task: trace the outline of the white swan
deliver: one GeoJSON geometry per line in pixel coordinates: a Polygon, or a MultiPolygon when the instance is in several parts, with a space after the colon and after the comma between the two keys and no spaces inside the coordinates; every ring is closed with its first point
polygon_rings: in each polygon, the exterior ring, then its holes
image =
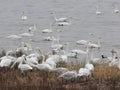
{"type": "Polygon", "coordinates": [[[18,34],[21,36],[26,37],[32,37],[33,35],[34,34],[27,33],[18,34]]]}
{"type": "Polygon", "coordinates": [[[53,71],[58,73],[60,75],[70,70],[66,69],[68,68],[59,67],[57,69],[56,67],[53,71]]]}
{"type": "Polygon", "coordinates": [[[69,43],[67,41],[66,46],[66,50],[62,50],[60,51],[64,53],[60,55],[60,59],[65,62],[68,63],[68,53],[69,43]]]}
{"type": "Polygon", "coordinates": [[[9,55],[5,56],[4,56],[0,58],[0,67],[9,67],[12,63],[16,61],[16,58],[11,56],[7,56],[9,55]]]}
{"type": "Polygon", "coordinates": [[[89,33],[89,37],[88,40],[80,40],[76,41],[76,44],[81,45],[87,45],[89,40],[90,42],[91,40],[91,36],[95,36],[94,35],[93,33],[89,33]]]}
{"type": "Polygon", "coordinates": [[[98,37],[98,39],[97,44],[93,43],[90,42],[92,41],[89,41],[88,46],[91,48],[98,48],[98,50],[101,46],[100,41],[101,37],[98,37]]]}
{"type": "Polygon", "coordinates": [[[76,44],[81,45],[87,45],[87,42],[89,41],[83,40],[80,40],[76,41],[76,44]]]}
{"type": "Polygon", "coordinates": [[[68,71],[64,73],[59,76],[59,77],[63,77],[61,78],[68,80],[77,78],[77,72],[75,71],[68,71]]]}
{"type": "Polygon", "coordinates": [[[117,56],[118,51],[114,49],[111,50],[112,55],[111,62],[110,61],[109,66],[117,66],[119,63],[119,58],[120,57],[116,58],[118,55],[117,56]]]}
{"type": "Polygon", "coordinates": [[[30,33],[34,33],[37,29],[36,25],[34,24],[33,26],[29,27],[29,31],[30,33]]]}
{"type": "Polygon", "coordinates": [[[70,45],[68,41],[65,45],[66,45],[66,50],[67,51],[63,50],[65,55],[68,57],[73,58],[77,58],[77,53],[75,53],[69,52],[69,45],[70,45]]]}
{"type": "Polygon", "coordinates": [[[99,10],[99,6],[97,6],[96,9],[96,15],[101,15],[103,13],[99,10]]]}
{"type": "Polygon", "coordinates": [[[60,58],[60,56],[58,55],[52,55],[48,57],[47,61],[54,61],[55,63],[59,62],[60,58]]]}
{"type": "Polygon", "coordinates": [[[74,49],[73,48],[72,53],[83,54],[87,54],[87,52],[79,49],[74,49]]]}
{"type": "Polygon", "coordinates": [[[27,57],[26,58],[26,62],[29,62],[34,64],[38,64],[38,58],[36,57],[29,57],[31,58],[27,57]]]}
{"type": "Polygon", "coordinates": [[[58,22],[57,25],[60,26],[67,26],[71,25],[71,23],[65,22],[58,22]]]}
{"type": "Polygon", "coordinates": [[[90,76],[91,74],[90,70],[86,68],[80,68],[78,74],[78,76],[90,76]]]}
{"type": "Polygon", "coordinates": [[[0,62],[0,67],[9,67],[13,61],[11,60],[13,59],[2,59],[0,62]]]}
{"type": "Polygon", "coordinates": [[[119,11],[117,3],[113,3],[114,13],[119,13],[119,11]]]}
{"type": "Polygon", "coordinates": [[[53,14],[54,18],[56,22],[66,22],[67,20],[67,18],[62,18],[64,17],[60,18],[57,18],[55,12],[50,13],[53,14]]]}
{"type": "Polygon", "coordinates": [[[115,13],[119,13],[119,9],[116,8],[114,11],[115,13]]]}
{"type": "Polygon", "coordinates": [[[41,64],[37,64],[37,65],[32,64],[33,67],[35,67],[40,70],[47,71],[52,71],[55,67],[56,69],[56,64],[51,61],[52,60],[47,60],[47,62],[45,62],[45,57],[46,56],[42,55],[43,59],[41,64]]]}
{"type": "Polygon", "coordinates": [[[52,24],[50,24],[50,29],[46,29],[42,30],[42,33],[52,33],[53,32],[52,29],[52,24]]]}
{"type": "Polygon", "coordinates": [[[42,33],[52,33],[52,30],[50,29],[46,29],[42,30],[42,33]]]}
{"type": "Polygon", "coordinates": [[[67,54],[67,56],[71,58],[77,58],[77,53],[71,53],[73,52],[67,54]]]}
{"type": "Polygon", "coordinates": [[[89,51],[89,48],[87,44],[86,50],[87,51],[85,51],[78,49],[74,49],[73,48],[72,53],[82,54],[87,55],[89,51]]]}
{"type": "Polygon", "coordinates": [[[56,68],[56,63],[52,60],[46,60],[45,64],[46,63],[49,64],[53,69],[56,68]]]}
{"type": "Polygon", "coordinates": [[[27,20],[27,16],[25,15],[24,10],[21,17],[21,18],[23,21],[27,20]]]}
{"type": "Polygon", "coordinates": [[[33,69],[30,65],[26,64],[22,64],[22,62],[21,62],[18,67],[18,69],[20,69],[22,73],[25,71],[32,70],[33,69]]]}
{"type": "Polygon", "coordinates": [[[23,74],[24,71],[32,70],[33,69],[30,65],[26,64],[25,58],[26,58],[24,55],[22,56],[23,58],[22,62],[21,60],[18,66],[18,70],[19,68],[23,74]],[[25,64],[23,64],[23,62],[24,60],[25,64]]]}
{"type": "Polygon", "coordinates": [[[53,69],[49,64],[45,63],[41,64],[39,64],[35,65],[36,68],[40,70],[47,71],[52,71],[53,69]]]}
{"type": "Polygon", "coordinates": [[[87,63],[86,65],[85,63],[85,68],[89,69],[90,71],[94,71],[94,67],[93,64],[87,63]]]}
{"type": "Polygon", "coordinates": [[[16,35],[10,35],[5,38],[17,39],[21,39],[23,37],[16,35]]]}
{"type": "Polygon", "coordinates": [[[44,37],[43,40],[46,41],[52,41],[54,39],[52,37],[48,36],[49,37],[44,37]]]}
{"type": "Polygon", "coordinates": [[[56,39],[52,40],[51,48],[55,50],[62,49],[63,47],[63,45],[59,43],[59,38],[57,40],[54,40],[56,39]],[[56,41],[56,45],[55,42],[55,41],[56,41]]]}

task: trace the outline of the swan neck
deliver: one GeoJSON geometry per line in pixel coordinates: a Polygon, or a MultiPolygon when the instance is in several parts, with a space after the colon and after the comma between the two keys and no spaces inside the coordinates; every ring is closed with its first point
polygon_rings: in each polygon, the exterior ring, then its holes
{"type": "Polygon", "coordinates": [[[46,56],[42,55],[42,63],[46,62],[45,61],[45,57],[46,56]]]}
{"type": "Polygon", "coordinates": [[[55,12],[53,14],[55,21],[57,20],[55,12]]]}
{"type": "Polygon", "coordinates": [[[66,50],[66,54],[68,54],[69,47],[69,43],[67,43],[66,50]]]}

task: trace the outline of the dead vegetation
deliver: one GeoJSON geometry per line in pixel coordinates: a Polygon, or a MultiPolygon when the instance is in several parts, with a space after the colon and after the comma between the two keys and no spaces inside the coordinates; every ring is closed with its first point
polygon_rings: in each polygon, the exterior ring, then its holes
{"type": "MultiPolygon", "coordinates": [[[[13,69],[7,68],[0,68],[0,90],[102,90],[120,90],[120,70],[119,70],[115,67],[111,67],[111,68],[107,65],[95,65],[95,69],[91,78],[86,79],[86,77],[83,77],[68,81],[64,80],[61,78],[59,78],[58,74],[57,74],[54,72],[48,72],[36,70],[24,72],[26,73],[24,75],[20,73],[20,71],[14,68],[13,69]]],[[[68,70],[79,70],[80,66],[81,65],[69,65],[65,66],[70,69],[68,70]]]]}

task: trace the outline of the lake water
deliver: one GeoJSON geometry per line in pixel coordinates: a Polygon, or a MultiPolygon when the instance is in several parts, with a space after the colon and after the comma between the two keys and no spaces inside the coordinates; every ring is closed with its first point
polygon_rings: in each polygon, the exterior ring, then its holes
{"type": "MultiPolygon", "coordinates": [[[[27,32],[29,27],[34,24],[38,25],[37,26],[37,30],[34,37],[35,41],[35,42],[31,44],[35,47],[39,47],[43,50],[42,51],[46,52],[51,49],[50,48],[51,42],[48,42],[42,41],[43,36],[47,36],[41,33],[41,31],[46,28],[49,28],[49,24],[53,21],[53,18],[51,14],[52,11],[56,11],[56,16],[59,17],[67,17],[69,18],[69,22],[73,24],[72,25],[63,27],[63,28],[60,27],[61,30],[62,28],[62,32],[60,32],[60,43],[64,44],[68,41],[70,45],[70,49],[81,47],[81,49],[85,49],[81,46],[77,46],[75,43],[76,41],[81,39],[85,39],[85,40],[89,38],[89,33],[93,33],[97,36],[98,36],[102,37],[101,41],[102,47],[101,53],[105,54],[110,55],[110,50],[113,48],[117,48],[119,51],[120,47],[120,13],[114,13],[114,5],[115,3],[118,7],[119,10],[120,6],[120,1],[118,0],[0,0],[0,47],[5,49],[8,50],[16,48],[20,42],[16,40],[12,41],[14,40],[6,39],[5,37],[12,34],[18,34],[23,32],[27,32]],[[23,23],[21,19],[21,17],[23,10],[28,17],[28,20],[23,23]],[[96,16],[95,11],[96,13],[96,6],[98,6],[99,4],[99,9],[102,13],[102,15],[96,16]]],[[[97,42],[97,38],[92,39],[96,42],[97,42]]],[[[55,28],[54,31],[56,31],[55,28]]],[[[26,39],[22,40],[25,41],[25,40],[26,39]]]]}

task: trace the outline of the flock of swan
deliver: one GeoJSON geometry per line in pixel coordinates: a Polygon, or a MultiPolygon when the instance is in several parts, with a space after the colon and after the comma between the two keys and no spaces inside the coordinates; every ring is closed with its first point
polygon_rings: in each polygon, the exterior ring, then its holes
{"type": "MultiPolygon", "coordinates": [[[[59,37],[55,38],[54,36],[45,38],[43,40],[52,41],[51,48],[52,50],[48,53],[47,54],[47,59],[46,57],[41,51],[38,47],[34,51],[30,43],[28,43],[22,42],[20,47],[15,50],[7,51],[5,56],[2,56],[0,59],[0,67],[5,67],[14,68],[17,64],[17,68],[22,72],[20,73],[24,73],[25,71],[37,69],[41,71],[41,70],[46,71],[58,72],[59,73],[59,77],[61,77],[68,80],[69,79],[75,78],[83,76],[91,76],[91,75],[94,70],[94,64],[98,63],[99,64],[108,64],[110,67],[115,66],[119,68],[120,70],[120,59],[118,55],[118,51],[114,49],[111,50],[112,55],[111,57],[107,57],[103,55],[102,54],[100,58],[95,58],[93,57],[94,51],[100,50],[101,48],[101,42],[100,44],[101,37],[95,37],[95,35],[91,33],[89,35],[90,37],[94,37],[98,39],[98,43],[94,43],[90,38],[87,40],[80,40],[76,41],[76,44],[82,46],[83,46],[87,49],[86,50],[76,49],[74,49],[69,52],[68,51],[69,47],[69,43],[67,42],[65,45],[66,50],[64,47],[59,41],[60,38],[59,37]],[[66,63],[69,64],[69,59],[72,58],[78,58],[80,61],[80,57],[77,56],[81,55],[79,56],[85,56],[85,58],[79,62],[83,62],[85,63],[84,67],[80,68],[79,71],[73,70],[69,70],[68,68],[62,67],[56,67],[57,63],[58,63],[61,61],[66,63]],[[23,53],[23,55],[19,56],[19,57],[11,55],[14,53],[20,52],[21,50],[23,53]],[[42,59],[42,61],[40,64],[39,60],[42,59]]],[[[52,35],[53,32],[52,27],[53,24],[60,26],[67,26],[71,24],[68,22],[68,18],[57,18],[55,12],[53,12],[54,20],[54,22],[50,24],[50,29],[46,29],[42,30],[42,34],[49,33],[52,35]]],[[[29,32],[20,34],[18,35],[13,35],[7,36],[7,38],[16,39],[20,39],[26,37],[33,37],[36,30],[36,25],[34,25],[29,28],[29,32]]],[[[24,12],[21,18],[24,22],[25,21],[28,19],[24,12]]],[[[101,13],[97,8],[96,15],[101,15],[101,13]]],[[[119,10],[117,9],[114,10],[115,13],[119,13],[119,10]]]]}

